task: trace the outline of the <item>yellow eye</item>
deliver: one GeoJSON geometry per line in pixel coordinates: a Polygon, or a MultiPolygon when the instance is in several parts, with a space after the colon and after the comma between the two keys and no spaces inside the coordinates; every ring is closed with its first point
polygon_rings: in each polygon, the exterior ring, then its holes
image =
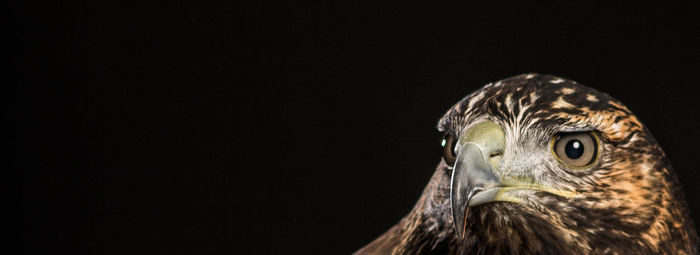
{"type": "Polygon", "coordinates": [[[552,141],[552,150],[555,155],[561,162],[570,167],[577,168],[583,168],[591,165],[596,162],[598,155],[598,139],[595,133],[591,132],[582,132],[578,133],[560,133],[555,136],[552,141]]]}
{"type": "Polygon", "coordinates": [[[456,158],[455,152],[454,150],[456,145],[456,141],[452,135],[447,134],[443,138],[441,142],[441,146],[443,147],[443,158],[445,161],[447,165],[452,166],[454,165],[456,158]]]}

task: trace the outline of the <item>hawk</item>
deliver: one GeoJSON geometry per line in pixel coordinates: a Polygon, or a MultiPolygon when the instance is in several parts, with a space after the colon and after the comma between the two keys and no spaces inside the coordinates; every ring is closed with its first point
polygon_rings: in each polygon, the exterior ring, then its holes
{"type": "Polygon", "coordinates": [[[655,254],[694,254],[698,252],[698,237],[690,218],[683,192],[671,164],[649,131],[628,108],[608,95],[570,80],[550,75],[523,74],[486,85],[455,104],[439,121],[437,129],[444,134],[442,159],[412,211],[380,237],[359,250],[355,254],[655,254]]]}

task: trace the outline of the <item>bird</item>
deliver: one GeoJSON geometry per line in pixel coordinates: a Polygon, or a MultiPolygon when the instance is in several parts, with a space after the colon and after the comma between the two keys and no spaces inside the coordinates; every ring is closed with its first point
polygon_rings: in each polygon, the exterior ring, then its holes
{"type": "Polygon", "coordinates": [[[442,157],[427,185],[412,210],[396,224],[373,241],[358,250],[354,254],[698,254],[698,238],[681,185],[671,163],[647,127],[622,103],[605,93],[568,79],[548,74],[526,73],[487,84],[468,95],[453,106],[439,119],[437,129],[444,135],[441,141],[443,148],[442,157]]]}

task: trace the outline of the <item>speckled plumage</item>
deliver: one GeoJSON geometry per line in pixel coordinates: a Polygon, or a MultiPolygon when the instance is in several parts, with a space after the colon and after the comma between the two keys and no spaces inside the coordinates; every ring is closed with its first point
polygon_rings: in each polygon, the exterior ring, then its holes
{"type": "Polygon", "coordinates": [[[468,211],[465,236],[462,240],[455,235],[450,207],[450,167],[442,160],[413,210],[391,229],[360,250],[356,254],[565,254],[694,254],[698,252],[698,238],[689,214],[681,187],[669,161],[647,128],[620,102],[603,93],[569,80],[549,75],[524,74],[486,85],[466,97],[451,108],[439,121],[438,130],[458,137],[467,127],[481,120],[488,120],[500,124],[504,129],[507,143],[502,168],[509,169],[508,174],[515,176],[526,173],[538,181],[559,189],[575,192],[575,196],[568,198],[545,192],[524,191],[525,203],[493,202],[472,208],[468,211]],[[593,167],[583,170],[568,169],[552,158],[548,144],[557,132],[568,129],[586,129],[598,132],[601,138],[600,157],[593,167]]]}

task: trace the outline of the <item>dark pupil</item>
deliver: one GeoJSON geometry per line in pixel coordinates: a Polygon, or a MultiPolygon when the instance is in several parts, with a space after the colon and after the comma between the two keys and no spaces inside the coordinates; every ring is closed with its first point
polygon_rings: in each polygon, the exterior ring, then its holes
{"type": "Polygon", "coordinates": [[[584,151],[584,147],[582,143],[578,140],[572,140],[568,142],[567,143],[565,149],[566,156],[572,159],[577,159],[582,156],[584,151]]]}

